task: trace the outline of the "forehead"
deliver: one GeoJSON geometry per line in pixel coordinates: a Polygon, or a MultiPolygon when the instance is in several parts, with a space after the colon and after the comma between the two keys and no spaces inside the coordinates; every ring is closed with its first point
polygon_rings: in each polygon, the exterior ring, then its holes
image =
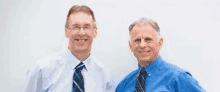
{"type": "Polygon", "coordinates": [[[90,24],[90,26],[93,22],[92,16],[88,14],[81,12],[76,12],[78,13],[74,13],[69,16],[69,22],[71,25],[74,24],[90,24]]]}
{"type": "Polygon", "coordinates": [[[150,24],[146,23],[138,23],[140,24],[136,24],[133,28],[131,32],[131,36],[132,38],[135,37],[157,37],[157,32],[156,31],[150,24]]]}

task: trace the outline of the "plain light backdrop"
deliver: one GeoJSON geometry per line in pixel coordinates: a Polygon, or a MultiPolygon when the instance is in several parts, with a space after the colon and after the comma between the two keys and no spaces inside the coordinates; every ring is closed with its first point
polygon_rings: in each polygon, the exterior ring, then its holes
{"type": "Polygon", "coordinates": [[[105,67],[115,86],[129,73],[133,70],[137,68],[137,62],[131,51],[130,51],[128,46],[129,36],[128,28],[131,23],[142,17],[149,17],[156,21],[160,27],[162,36],[164,40],[163,48],[161,50],[161,57],[165,60],[182,68],[188,70],[204,89],[209,92],[215,92],[219,90],[220,84],[220,77],[219,70],[220,60],[218,59],[220,50],[219,36],[220,30],[219,26],[220,24],[220,0],[0,0],[0,60],[1,74],[0,78],[1,82],[1,92],[21,92],[26,76],[26,72],[35,64],[38,59],[42,58],[66,48],[67,40],[64,34],[64,27],[68,10],[74,5],[82,5],[84,4],[90,7],[94,12],[97,21],[98,33],[97,39],[95,38],[92,49],[92,55],[99,59],[105,67]]]}

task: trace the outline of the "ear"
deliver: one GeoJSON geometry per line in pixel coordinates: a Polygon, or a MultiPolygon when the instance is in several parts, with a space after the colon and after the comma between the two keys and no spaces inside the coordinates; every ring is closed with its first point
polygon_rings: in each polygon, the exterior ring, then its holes
{"type": "Polygon", "coordinates": [[[69,37],[69,33],[67,29],[65,27],[65,34],[68,39],[69,37]]]}
{"type": "Polygon", "coordinates": [[[97,29],[96,29],[92,32],[94,32],[94,38],[98,37],[97,36],[97,29]]]}
{"type": "Polygon", "coordinates": [[[129,41],[128,40],[130,50],[132,50],[131,42],[129,41]]]}
{"type": "Polygon", "coordinates": [[[163,45],[163,40],[162,36],[159,40],[159,44],[158,42],[160,49],[161,49],[163,45]]]}

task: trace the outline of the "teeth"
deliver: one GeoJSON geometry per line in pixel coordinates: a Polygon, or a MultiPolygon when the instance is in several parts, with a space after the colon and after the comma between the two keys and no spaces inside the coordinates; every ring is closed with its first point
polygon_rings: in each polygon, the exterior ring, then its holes
{"type": "Polygon", "coordinates": [[[144,53],[142,54],[147,53],[150,51],[140,51],[140,53],[144,53]]]}
{"type": "Polygon", "coordinates": [[[75,39],[78,41],[87,41],[89,39],[75,39]]]}
{"type": "Polygon", "coordinates": [[[89,39],[74,39],[77,41],[87,41],[89,39]]]}

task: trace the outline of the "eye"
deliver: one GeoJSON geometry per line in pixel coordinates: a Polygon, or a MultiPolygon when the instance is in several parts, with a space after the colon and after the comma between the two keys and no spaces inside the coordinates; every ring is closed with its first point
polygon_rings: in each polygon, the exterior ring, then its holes
{"type": "Polygon", "coordinates": [[[75,29],[80,29],[80,27],[78,26],[75,26],[71,28],[75,29]]]}
{"type": "Polygon", "coordinates": [[[74,29],[75,28],[79,26],[78,24],[73,24],[70,28],[74,29]]]}
{"type": "Polygon", "coordinates": [[[137,42],[141,42],[141,39],[136,39],[133,41],[137,42]]]}
{"type": "Polygon", "coordinates": [[[89,29],[91,27],[89,26],[84,26],[84,29],[89,29]]]}
{"type": "Polygon", "coordinates": [[[150,38],[145,38],[146,43],[147,42],[151,42],[153,40],[150,38]]]}

